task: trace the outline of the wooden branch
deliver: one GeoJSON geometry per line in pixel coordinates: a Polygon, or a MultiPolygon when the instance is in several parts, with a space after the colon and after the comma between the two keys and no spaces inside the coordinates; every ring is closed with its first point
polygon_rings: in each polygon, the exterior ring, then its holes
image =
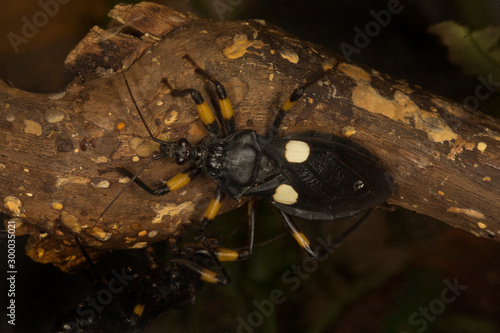
{"type": "MultiPolygon", "coordinates": [[[[91,237],[86,234],[95,220],[125,184],[114,168],[121,165],[137,171],[155,148],[135,110],[119,69],[122,59],[132,91],[152,130],[166,140],[177,140],[183,137],[196,143],[206,136],[192,101],[188,98],[173,98],[162,81],[165,77],[178,88],[193,87],[201,90],[209,101],[214,97],[212,86],[204,82],[181,56],[188,54],[224,84],[235,109],[238,128],[252,128],[263,134],[279,106],[299,84],[315,76],[340,58],[323,47],[298,39],[261,20],[222,22],[200,19],[149,2],[136,5],[119,5],[110,12],[113,21],[106,31],[95,27],[67,58],[66,66],[78,75],[63,93],[48,96],[21,91],[5,84],[0,85],[1,128],[0,169],[3,177],[0,186],[4,202],[3,211],[18,220],[18,232],[33,233],[28,253],[38,261],[50,262],[69,270],[78,260],[68,262],[68,256],[79,256],[79,252],[60,240],[72,241],[72,236],[58,225],[58,219],[83,238],[87,245],[103,251],[120,248],[137,248],[179,234],[182,227],[201,219],[216,184],[203,175],[184,188],[163,197],[151,197],[136,186],[130,186],[105,215],[91,237]]],[[[347,137],[370,150],[392,174],[396,188],[388,203],[427,215],[480,236],[499,240],[500,222],[500,122],[479,112],[468,111],[461,105],[426,92],[418,87],[358,65],[343,62],[330,78],[312,86],[285,119],[282,135],[306,131],[318,131],[347,137]]],[[[182,169],[172,161],[161,161],[153,163],[141,176],[149,184],[158,185],[182,169]]],[[[222,210],[226,211],[244,203],[226,200],[222,210]]]]}

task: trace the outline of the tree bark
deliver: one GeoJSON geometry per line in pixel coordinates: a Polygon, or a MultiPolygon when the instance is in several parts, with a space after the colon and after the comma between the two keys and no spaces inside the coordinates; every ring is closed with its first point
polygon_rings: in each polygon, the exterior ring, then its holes
{"type": "MultiPolygon", "coordinates": [[[[31,233],[28,252],[35,260],[53,263],[66,271],[82,260],[78,250],[69,245],[72,239],[69,229],[80,235],[93,254],[118,248],[136,248],[180,234],[184,226],[201,220],[216,184],[203,174],[185,187],[163,197],[152,197],[133,184],[117,200],[88,237],[88,231],[99,215],[125,185],[124,180],[115,168],[122,165],[137,172],[155,148],[137,114],[119,68],[122,63],[133,94],[153,133],[168,141],[185,137],[196,144],[206,136],[191,98],[172,98],[161,79],[167,78],[176,88],[198,88],[209,102],[214,99],[213,87],[195,74],[192,66],[181,57],[187,53],[225,86],[235,111],[237,128],[252,128],[263,135],[280,105],[299,84],[316,76],[337,61],[342,61],[335,73],[311,87],[285,118],[280,135],[309,131],[329,133],[349,138],[371,151],[391,173],[395,183],[395,191],[388,203],[424,214],[482,237],[498,240],[500,215],[500,122],[479,112],[467,110],[464,106],[429,93],[418,87],[360,65],[343,62],[341,58],[325,48],[296,38],[261,20],[223,22],[201,19],[150,2],[136,5],[118,5],[109,13],[113,20],[106,31],[95,26],[67,58],[66,67],[78,75],[63,93],[49,95],[29,93],[4,84],[0,84],[1,129],[0,168],[2,175],[0,186],[4,202],[3,211],[17,222],[18,233],[31,233]]],[[[157,186],[183,169],[170,160],[161,160],[150,165],[141,176],[146,183],[157,186]]],[[[227,200],[223,203],[222,213],[244,203],[227,200]]]]}

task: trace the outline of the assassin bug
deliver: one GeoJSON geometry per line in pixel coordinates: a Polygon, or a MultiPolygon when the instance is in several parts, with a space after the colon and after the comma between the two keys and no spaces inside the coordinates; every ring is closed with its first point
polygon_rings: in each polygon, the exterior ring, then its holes
{"type": "MultiPolygon", "coordinates": [[[[324,254],[336,241],[319,253],[312,248],[309,241],[290,216],[294,216],[308,220],[332,220],[354,215],[362,210],[376,206],[386,201],[393,191],[393,183],[389,174],[366,149],[348,139],[324,133],[312,132],[299,133],[280,138],[276,136],[286,115],[304,93],[307,87],[335,73],[338,63],[331,69],[314,79],[295,89],[279,110],[265,137],[250,129],[236,130],[234,112],[223,85],[186,54],[183,58],[192,63],[195,73],[214,84],[221,115],[221,125],[197,89],[176,89],[164,80],[173,97],[190,96],[209,135],[207,139],[193,146],[185,137],[176,142],[166,142],[154,137],[134,98],[126,77],[125,83],[139,116],[152,140],[160,144],[159,154],[153,157],[135,174],[127,169],[121,168],[121,172],[129,177],[130,181],[113,200],[98,218],[94,226],[128,185],[134,182],[149,194],[160,196],[183,187],[203,172],[219,184],[201,222],[201,232],[205,231],[217,214],[226,195],[237,201],[243,197],[263,198],[271,202],[280,212],[285,224],[299,244],[309,256],[316,258],[324,254]],[[150,163],[163,158],[174,158],[178,164],[192,163],[189,167],[157,188],[151,188],[138,177],[150,163]]],[[[207,245],[207,250],[224,274],[224,280],[211,281],[228,285],[230,279],[219,260],[240,260],[248,257],[253,250],[254,216],[252,207],[249,220],[249,243],[247,249],[238,251],[222,250],[213,251],[207,245]]]]}
{"type": "MultiPolygon", "coordinates": [[[[203,285],[200,272],[209,271],[204,267],[209,267],[212,263],[212,259],[199,252],[200,244],[191,244],[183,246],[173,246],[172,255],[168,260],[157,261],[156,251],[166,252],[165,241],[142,250],[130,250],[118,251],[126,254],[120,266],[117,256],[113,256],[113,268],[110,274],[103,279],[76,235],[74,235],[76,242],[87,262],[99,290],[94,296],[88,298],[74,309],[57,319],[52,329],[53,333],[90,333],[118,331],[123,332],[137,332],[141,330],[163,313],[173,308],[180,310],[193,303],[197,292],[203,285]]],[[[210,239],[210,244],[218,240],[210,239]]]]}

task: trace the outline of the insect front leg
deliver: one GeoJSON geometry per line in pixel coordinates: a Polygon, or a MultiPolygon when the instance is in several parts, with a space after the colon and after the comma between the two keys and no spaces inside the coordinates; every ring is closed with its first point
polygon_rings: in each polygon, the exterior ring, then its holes
{"type": "Polygon", "coordinates": [[[221,137],[222,133],[215,116],[210,108],[204,99],[199,91],[195,89],[176,89],[170,85],[167,79],[163,79],[163,81],[167,86],[170,90],[170,94],[175,97],[182,97],[190,95],[192,100],[195,102],[200,118],[207,131],[211,137],[221,137]]]}
{"type": "Polygon", "coordinates": [[[189,61],[195,68],[195,72],[204,78],[210,81],[214,84],[223,121],[223,124],[226,135],[232,134],[235,130],[235,121],[233,109],[231,104],[227,96],[226,90],[222,84],[210,74],[198,65],[191,57],[186,54],[183,58],[189,61]]]}
{"type": "Polygon", "coordinates": [[[170,179],[164,184],[154,189],[147,185],[132,172],[126,168],[121,166],[118,169],[119,172],[133,180],[137,185],[150,194],[159,196],[164,195],[185,186],[192,180],[200,174],[202,170],[194,164],[182,172],[179,173],[170,179]]]}

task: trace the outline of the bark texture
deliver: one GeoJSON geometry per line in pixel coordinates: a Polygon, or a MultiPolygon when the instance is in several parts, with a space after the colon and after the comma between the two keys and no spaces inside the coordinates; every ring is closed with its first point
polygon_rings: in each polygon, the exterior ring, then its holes
{"type": "MultiPolygon", "coordinates": [[[[95,254],[117,248],[138,248],[179,234],[184,227],[202,218],[216,184],[203,175],[187,186],[164,197],[152,197],[132,184],[113,205],[89,236],[88,231],[98,216],[123,187],[125,181],[115,169],[119,164],[137,172],[157,147],[150,139],[136,112],[119,69],[122,62],[133,93],[154,134],[167,141],[185,137],[194,144],[207,136],[190,97],[176,98],[169,95],[162,78],[179,88],[193,87],[200,90],[208,101],[215,99],[214,88],[195,74],[192,67],[182,56],[187,53],[224,85],[235,110],[237,128],[253,128],[263,134],[281,104],[298,85],[316,76],[337,61],[341,61],[336,72],[308,89],[305,95],[285,118],[281,135],[307,131],[318,131],[347,137],[371,151],[390,172],[395,180],[395,192],[388,202],[429,216],[482,237],[498,240],[500,231],[500,121],[423,90],[402,80],[398,80],[363,66],[342,62],[341,58],[325,48],[296,38],[261,20],[223,22],[202,19],[151,3],[118,5],[109,13],[113,20],[106,30],[95,26],[67,58],[66,65],[77,76],[64,92],[51,95],[32,94],[4,84],[0,85],[1,131],[0,164],[3,211],[17,221],[17,232],[32,234],[27,250],[35,260],[52,263],[68,271],[82,260],[78,250],[71,245],[72,238],[67,228],[80,235],[95,254]]],[[[164,160],[152,163],[141,176],[149,185],[157,186],[183,169],[171,161],[164,160]]],[[[244,203],[225,200],[221,211],[226,211],[244,203]]]]}

